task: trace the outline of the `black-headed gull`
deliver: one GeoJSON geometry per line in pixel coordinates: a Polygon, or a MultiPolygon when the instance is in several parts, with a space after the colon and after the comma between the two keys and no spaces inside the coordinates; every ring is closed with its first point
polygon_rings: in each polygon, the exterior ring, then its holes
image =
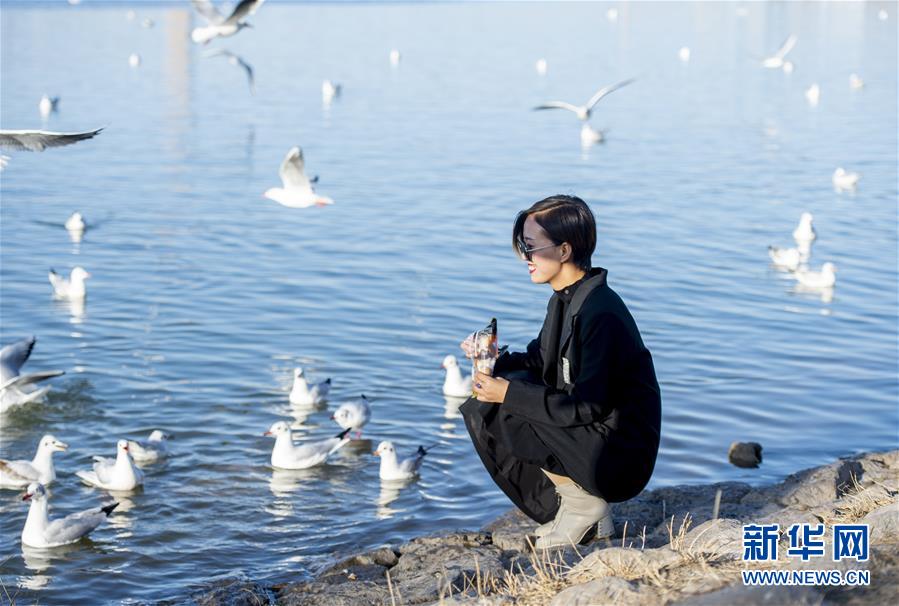
{"type": "Polygon", "coordinates": [[[398,66],[401,60],[401,55],[400,51],[396,49],[392,49],[389,54],[389,59],[392,66],[398,66]]]}
{"type": "Polygon", "coordinates": [[[407,480],[415,477],[418,473],[424,458],[427,454],[434,446],[427,448],[427,449],[420,445],[415,455],[399,462],[393,442],[382,440],[373,454],[380,457],[380,465],[379,476],[381,480],[393,481],[398,480],[407,480]]]}
{"type": "Polygon", "coordinates": [[[585,122],[581,127],[580,136],[581,142],[584,147],[600,143],[602,143],[605,139],[605,131],[603,130],[594,129],[590,124],[585,122]]]}
{"type": "Polygon", "coordinates": [[[370,420],[371,414],[370,401],[363,393],[358,400],[353,401],[341,404],[331,417],[343,428],[355,431],[357,439],[361,437],[363,427],[370,420]]]}
{"type": "Polygon", "coordinates": [[[470,397],[472,394],[471,382],[472,383],[471,375],[467,373],[463,374],[455,356],[450,354],[445,357],[441,366],[446,371],[443,386],[443,394],[447,396],[456,397],[470,397]]]}
{"type": "Polygon", "coordinates": [[[774,69],[785,67],[785,57],[794,47],[798,39],[794,34],[790,34],[775,54],[763,59],[762,63],[763,67],[774,69]]]}
{"type": "Polygon", "coordinates": [[[205,57],[211,57],[222,56],[226,57],[230,65],[241,68],[246,75],[251,94],[255,94],[255,89],[254,70],[243,58],[228,50],[220,49],[206,54],[205,57]]]}
{"type": "Polygon", "coordinates": [[[39,130],[0,130],[0,147],[22,150],[39,152],[49,147],[59,147],[69,145],[83,140],[92,138],[104,129],[100,128],[90,131],[65,133],[39,130]]]}
{"type": "Polygon", "coordinates": [[[228,37],[238,33],[241,29],[251,26],[244,20],[255,13],[265,0],[241,0],[227,18],[218,11],[209,0],[191,0],[195,10],[209,22],[207,26],[194,28],[191,33],[191,37],[194,42],[206,44],[217,37],[228,37]]]}
{"type": "Polygon", "coordinates": [[[21,536],[22,543],[27,546],[40,549],[56,547],[73,543],[86,536],[100,525],[119,504],[115,503],[71,514],[65,517],[50,521],[48,514],[48,499],[44,486],[40,483],[31,483],[22,499],[30,501],[29,512],[21,536]]]}
{"type": "Polygon", "coordinates": [[[809,243],[815,240],[817,236],[813,224],[813,215],[809,212],[802,212],[799,223],[792,233],[794,240],[798,243],[809,243]]]}
{"type": "Polygon", "coordinates": [[[306,208],[312,206],[322,206],[333,204],[333,200],[316,194],[304,170],[304,158],[302,150],[298,147],[293,147],[289,151],[282,162],[279,173],[283,186],[282,188],[271,188],[264,192],[263,196],[287,207],[294,208],[306,208]]]}
{"type": "Polygon", "coordinates": [[[66,220],[65,224],[65,228],[69,231],[84,232],[87,226],[81,213],[76,211],[66,220]]]}
{"type": "Polygon", "coordinates": [[[271,465],[276,468],[297,470],[309,468],[324,463],[328,457],[350,441],[347,437],[350,429],[345,429],[334,437],[297,446],[293,444],[291,428],[285,421],[280,421],[273,424],[263,435],[276,437],[271,457],[271,465]]]}
{"type": "Polygon", "coordinates": [[[50,114],[58,111],[60,97],[50,97],[46,94],[44,94],[39,102],[39,110],[40,114],[43,118],[47,118],[50,114]]]}
{"type": "Polygon", "coordinates": [[[678,56],[681,61],[685,63],[689,63],[691,56],[691,51],[689,47],[684,46],[680,48],[678,52],[678,56]]]}
{"type": "Polygon", "coordinates": [[[0,415],[13,407],[37,400],[42,397],[50,388],[33,389],[31,385],[47,379],[63,375],[65,371],[55,370],[22,374],[21,369],[29,358],[36,343],[36,337],[30,336],[0,349],[0,415]]]}
{"type": "Polygon", "coordinates": [[[600,88],[588,101],[584,106],[578,106],[562,101],[553,101],[545,103],[535,107],[534,110],[555,109],[565,109],[574,112],[580,120],[585,121],[589,119],[596,104],[607,95],[635,81],[635,79],[628,79],[617,83],[600,88]]]}
{"type": "Polygon", "coordinates": [[[794,276],[799,283],[805,287],[818,289],[829,288],[835,286],[835,274],[837,270],[834,264],[830,262],[825,262],[820,271],[802,270],[797,271],[794,276]]]}
{"type": "Polygon", "coordinates": [[[317,406],[325,402],[329,393],[331,384],[331,378],[325,380],[311,385],[307,381],[303,369],[299,367],[294,369],[294,380],[289,399],[290,403],[299,406],[317,406]]]}
{"type": "Polygon", "coordinates": [[[129,448],[127,440],[119,439],[117,443],[117,457],[113,459],[95,456],[92,471],[77,471],[76,475],[88,484],[110,491],[130,491],[143,484],[144,476],[143,472],[135,466],[129,453],[129,448]]]}
{"type": "Polygon", "coordinates": [[[806,98],[810,105],[817,106],[820,100],[821,91],[820,87],[817,83],[813,83],[805,92],[806,98]]]}
{"type": "Polygon", "coordinates": [[[834,172],[832,176],[832,183],[837,190],[850,190],[856,187],[860,178],[860,174],[853,172],[849,172],[840,166],[834,172]]]}
{"type": "Polygon", "coordinates": [[[132,53],[129,55],[128,62],[130,67],[135,68],[140,67],[142,63],[142,57],[137,53],[132,53]]]}
{"type": "Polygon", "coordinates": [[[803,256],[798,248],[783,248],[772,246],[768,246],[768,253],[774,265],[794,271],[798,268],[800,264],[803,260],[803,256]]]}
{"type": "Polygon", "coordinates": [[[52,483],[56,477],[55,468],[53,462],[53,453],[64,451],[68,448],[68,445],[58,440],[52,434],[46,434],[41,438],[35,455],[31,461],[23,460],[6,460],[0,459],[0,488],[21,489],[36,481],[46,485],[52,483]]]}
{"type": "Polygon", "coordinates": [[[171,437],[160,430],[153,430],[146,440],[138,441],[128,440],[128,452],[136,463],[151,463],[165,457],[168,452],[167,440],[171,437]]]}
{"type": "Polygon", "coordinates": [[[537,73],[542,76],[546,76],[548,69],[548,64],[545,58],[541,58],[536,61],[535,66],[537,73]]]}
{"type": "Polygon", "coordinates": [[[90,273],[80,266],[76,266],[72,270],[68,279],[58,274],[51,268],[48,275],[49,280],[54,290],[54,295],[58,298],[72,300],[80,300],[86,298],[86,289],[85,280],[91,277],[90,273]]]}

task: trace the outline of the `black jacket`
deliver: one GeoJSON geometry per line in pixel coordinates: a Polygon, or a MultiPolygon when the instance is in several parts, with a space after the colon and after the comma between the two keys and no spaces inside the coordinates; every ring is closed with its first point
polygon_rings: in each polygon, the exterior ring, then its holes
{"type": "Polygon", "coordinates": [[[551,296],[541,334],[527,346],[526,352],[505,354],[496,362],[495,374],[511,379],[504,402],[498,406],[471,399],[460,408],[481,458],[496,481],[525,512],[538,521],[551,518],[556,506],[551,484],[527,467],[535,466],[565,474],[586,490],[613,503],[630,499],[643,490],[651,477],[658,451],[661,419],[661,399],[650,352],[645,348],[634,320],[620,297],[606,284],[607,270],[595,267],[578,287],[562,318],[559,313],[562,303],[559,292],[551,296]],[[543,455],[546,451],[552,455],[544,464],[543,455]],[[513,378],[527,372],[529,379],[513,378]]]}

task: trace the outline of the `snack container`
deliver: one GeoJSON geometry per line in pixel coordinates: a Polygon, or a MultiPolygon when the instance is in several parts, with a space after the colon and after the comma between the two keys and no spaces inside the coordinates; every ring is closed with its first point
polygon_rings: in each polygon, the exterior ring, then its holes
{"type": "Polygon", "coordinates": [[[472,378],[474,385],[475,374],[478,372],[492,376],[494,368],[498,355],[497,322],[495,318],[492,318],[489,324],[483,329],[478,331],[473,334],[474,348],[474,353],[472,356],[472,378]]]}

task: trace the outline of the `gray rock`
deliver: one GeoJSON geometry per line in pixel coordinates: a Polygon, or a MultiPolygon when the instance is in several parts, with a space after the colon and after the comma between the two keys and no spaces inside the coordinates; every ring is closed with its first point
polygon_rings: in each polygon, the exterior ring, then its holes
{"type": "Polygon", "coordinates": [[[167,600],[159,602],[159,606],[187,606],[266,606],[274,603],[273,596],[267,589],[260,584],[242,577],[227,577],[213,580],[192,591],[189,598],[180,600],[167,600]]]}
{"type": "Polygon", "coordinates": [[[278,606],[319,606],[323,604],[330,606],[358,606],[365,605],[380,606],[390,603],[390,595],[385,578],[383,584],[367,581],[322,582],[318,581],[277,586],[274,589],[278,606]]]}
{"type": "Polygon", "coordinates": [[[493,544],[504,550],[527,551],[525,536],[532,533],[538,524],[521,512],[516,508],[499,517],[483,529],[491,534],[493,544]]]}
{"type": "Polygon", "coordinates": [[[656,549],[642,550],[630,548],[613,547],[594,551],[589,554],[581,561],[572,567],[567,577],[575,581],[591,578],[622,575],[633,576],[656,572],[668,566],[674,565],[683,559],[679,554],[666,547],[656,549]]]}
{"type": "Polygon", "coordinates": [[[722,589],[700,595],[694,595],[673,603],[673,606],[719,606],[723,605],[734,606],[818,606],[822,604],[824,597],[822,593],[811,587],[797,587],[783,586],[761,587],[732,585],[722,589]]]}
{"type": "Polygon", "coordinates": [[[558,593],[550,603],[550,606],[595,606],[599,604],[634,605],[645,603],[645,598],[633,584],[619,577],[606,577],[570,587],[558,593]]]}
{"type": "Polygon", "coordinates": [[[864,467],[856,460],[845,460],[821,467],[804,470],[787,477],[782,483],[750,492],[741,500],[745,504],[761,507],[772,502],[782,506],[810,509],[826,505],[835,499],[842,497],[853,485],[853,478],[860,481],[864,475],[864,467]]]}
{"type": "Polygon", "coordinates": [[[687,553],[696,554],[700,553],[713,556],[734,559],[742,559],[742,522],[734,519],[717,519],[707,521],[688,531],[680,541],[680,548],[687,553]]]}
{"type": "Polygon", "coordinates": [[[875,543],[899,542],[899,502],[894,501],[878,508],[867,514],[860,522],[869,524],[870,528],[869,535],[869,542],[875,543]]]}

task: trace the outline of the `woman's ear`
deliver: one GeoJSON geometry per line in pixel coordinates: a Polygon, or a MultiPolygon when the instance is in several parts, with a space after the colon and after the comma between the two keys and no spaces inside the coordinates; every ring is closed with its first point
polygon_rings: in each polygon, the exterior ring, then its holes
{"type": "Polygon", "coordinates": [[[564,263],[570,261],[572,256],[572,248],[570,244],[565,242],[560,245],[561,256],[560,259],[560,263],[564,263]]]}

